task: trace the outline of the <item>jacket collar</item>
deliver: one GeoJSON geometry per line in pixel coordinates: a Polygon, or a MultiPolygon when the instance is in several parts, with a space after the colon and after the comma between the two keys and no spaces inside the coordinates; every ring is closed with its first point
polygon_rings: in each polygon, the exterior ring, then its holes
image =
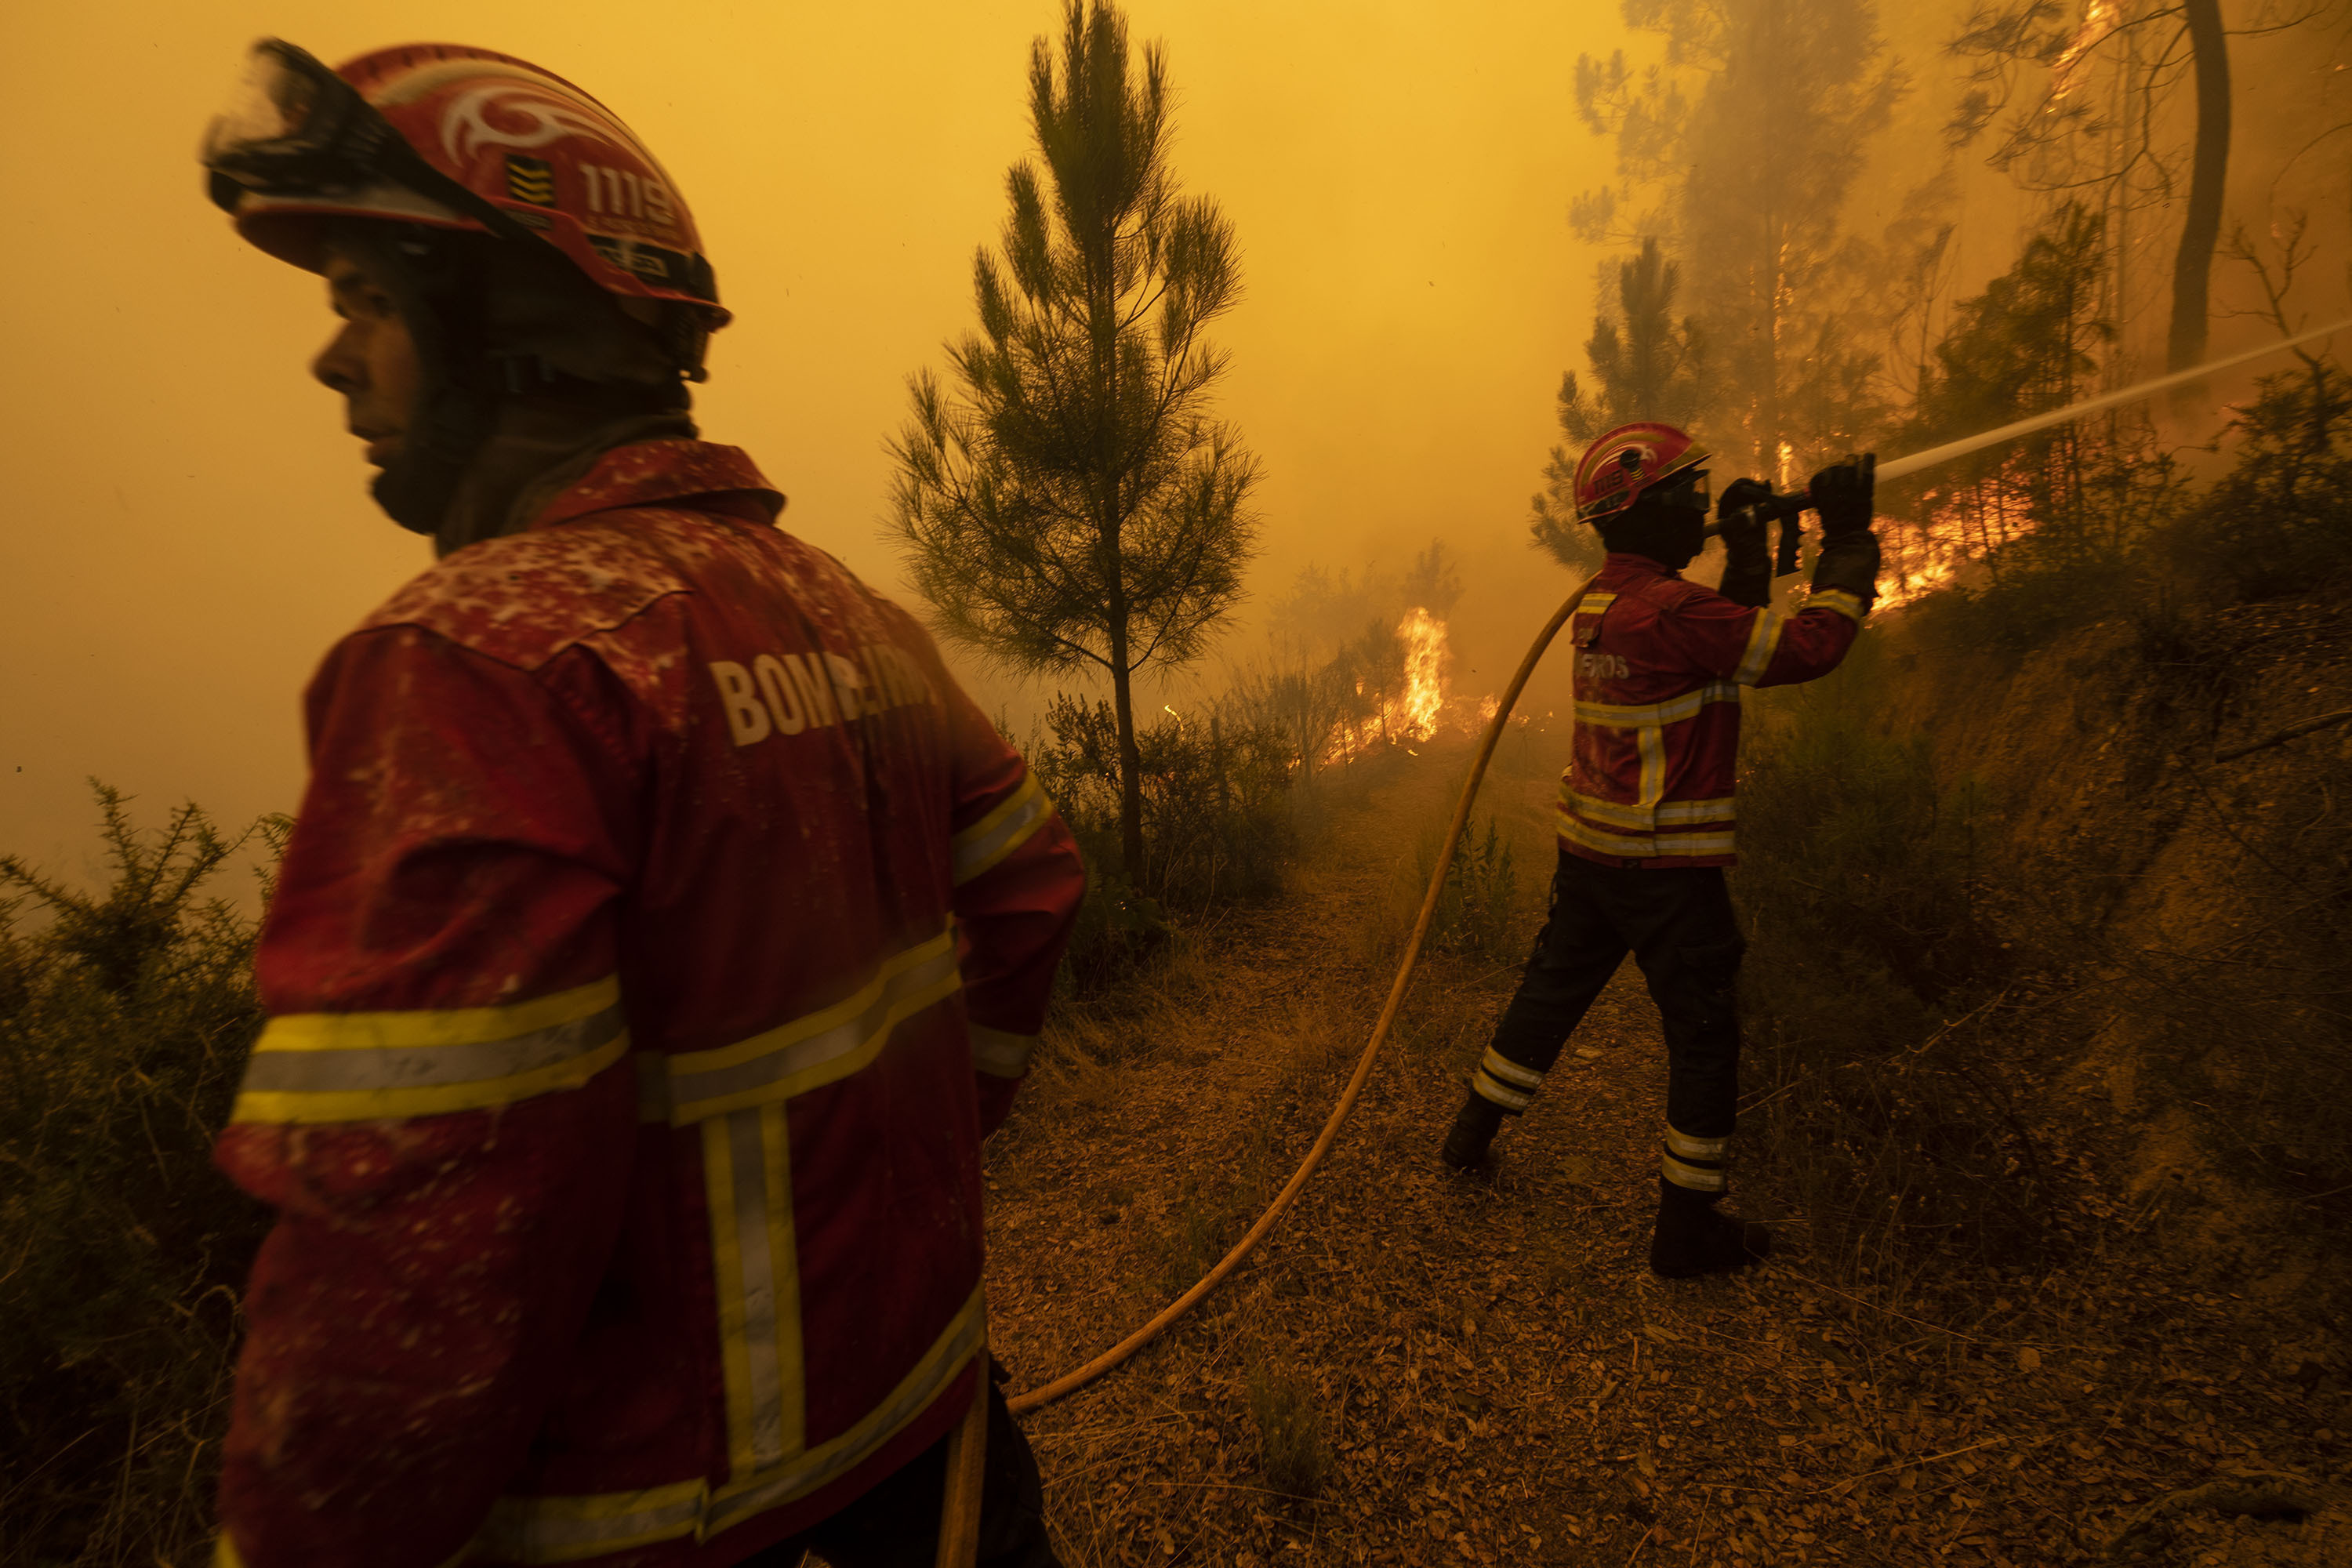
{"type": "Polygon", "coordinates": [[[673,505],[691,500],[698,503],[693,510],[720,512],[756,523],[772,525],[785,505],[785,496],[772,488],[740,448],[690,439],[658,439],[621,446],[605,452],[582,479],[558,495],[530,526],[533,529],[552,526],[594,513],[631,508],[673,505]]]}
{"type": "Polygon", "coordinates": [[[1610,552],[1604,559],[1603,572],[1616,579],[1645,577],[1662,580],[1681,581],[1681,573],[1664,567],[1662,563],[1648,556],[1630,552],[1610,552]]]}

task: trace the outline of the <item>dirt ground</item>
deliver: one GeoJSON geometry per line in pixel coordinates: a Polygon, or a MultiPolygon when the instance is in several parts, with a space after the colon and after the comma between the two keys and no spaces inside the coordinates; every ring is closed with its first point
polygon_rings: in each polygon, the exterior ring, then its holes
{"type": "MultiPolygon", "coordinates": [[[[1810,1259],[1803,1224],[1783,1223],[1774,1259],[1739,1277],[1670,1284],[1645,1270],[1664,1066],[1654,1013],[1629,966],[1601,1000],[1529,1115],[1506,1128],[1490,1173],[1468,1180],[1444,1171],[1434,1151],[1514,976],[1492,963],[1441,954],[1424,967],[1395,1038],[1325,1169],[1249,1263],[1171,1333],[1099,1382],[1025,1418],[1046,1477],[1050,1523],[1069,1565],[1544,1564],[2000,1563],[2352,1564],[2352,1414],[2334,1349],[2165,1257],[2162,1231],[2116,1225],[2062,1273],[1989,1279],[1967,1311],[1831,1278],[1810,1259]]],[[[1031,1091],[989,1149],[992,1339],[1017,1389],[1039,1384],[1108,1346],[1194,1280],[1248,1225],[1311,1142],[1371,1024],[1393,961],[1417,836],[1441,817],[1452,780],[1430,759],[1337,811],[1286,898],[1192,933],[1115,1009],[1075,1010],[1050,1029],[1031,1091]]],[[[1533,773],[1500,782],[1496,797],[1523,837],[1545,790],[1533,773]]],[[[1733,1207],[1776,1219],[1769,1187],[1736,1185],[1733,1207]]],[[[1522,856],[1521,884],[1540,887],[1549,864],[1522,856]]]]}

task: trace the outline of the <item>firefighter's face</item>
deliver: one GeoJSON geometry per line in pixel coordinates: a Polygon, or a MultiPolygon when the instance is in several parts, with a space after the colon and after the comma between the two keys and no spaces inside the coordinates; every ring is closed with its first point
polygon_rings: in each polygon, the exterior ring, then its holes
{"type": "Polygon", "coordinates": [[[316,378],[345,397],[348,430],[367,443],[366,458],[380,468],[395,458],[413,419],[424,378],[415,342],[391,295],[360,260],[342,252],[330,250],[324,268],[332,309],[342,325],[311,365],[316,378]]]}

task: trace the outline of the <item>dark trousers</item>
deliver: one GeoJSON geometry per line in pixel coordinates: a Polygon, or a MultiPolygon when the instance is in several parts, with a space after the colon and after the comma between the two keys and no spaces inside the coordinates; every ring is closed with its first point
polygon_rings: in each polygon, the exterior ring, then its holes
{"type": "MultiPolygon", "coordinates": [[[[798,1568],[805,1552],[814,1552],[835,1568],[934,1568],[944,1495],[947,1439],[942,1439],[845,1507],[805,1531],[743,1561],[742,1568],[798,1568]]],[[[1044,1531],[1041,1476],[1033,1451],[1012,1417],[1000,1387],[992,1380],[987,1391],[990,1405],[978,1562],[982,1568],[1061,1568],[1044,1531]]]]}
{"type": "Polygon", "coordinates": [[[1661,1014],[1670,1066],[1666,1119],[1674,1130],[1696,1140],[1726,1140],[1736,1127],[1739,1043],[1735,992],[1743,943],[1721,868],[1662,868],[1599,863],[1562,850],[1553,883],[1549,913],[1516,994],[1497,1026],[1490,1050],[1507,1066],[1482,1068],[1479,1085],[1500,1103],[1514,1084],[1521,1103],[1555,1063],[1565,1043],[1629,951],[1633,954],[1661,1014]]]}

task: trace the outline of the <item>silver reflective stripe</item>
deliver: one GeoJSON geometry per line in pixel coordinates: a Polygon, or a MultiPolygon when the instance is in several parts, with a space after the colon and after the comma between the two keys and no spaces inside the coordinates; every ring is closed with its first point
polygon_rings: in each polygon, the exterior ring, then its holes
{"type": "Polygon", "coordinates": [[[1839,589],[1830,589],[1809,596],[1806,607],[1821,606],[1845,616],[1858,625],[1864,621],[1866,612],[1861,598],[1849,591],[1839,589]]]}
{"type": "Polygon", "coordinates": [[[784,1149],[769,1150],[761,1126],[772,1109],[761,1107],[736,1111],[724,1118],[723,1130],[730,1143],[734,1237],[741,1300],[741,1329],[747,1386],[742,1392],[747,1407],[751,1459],[755,1466],[770,1466],[784,1458],[782,1390],[777,1342],[778,1289],[773,1227],[768,1203],[769,1161],[786,1158],[784,1149]]]}
{"type": "Polygon", "coordinates": [[[1662,802],[1656,809],[1655,815],[1658,825],[1685,825],[1702,823],[1729,822],[1736,819],[1736,801],[1732,796],[1714,799],[1662,802]]]}
{"type": "Polygon", "coordinates": [[[1029,775],[1012,797],[951,840],[950,861],[952,881],[959,886],[987,871],[1003,859],[1042,825],[1055,806],[1034,775],[1029,775]]]}
{"type": "Polygon", "coordinates": [[[1728,1146],[1728,1138],[1705,1139],[1683,1133],[1669,1124],[1665,1128],[1664,1142],[1667,1149],[1674,1153],[1691,1159],[1720,1160],[1724,1158],[1728,1146]]]}
{"type": "Polygon", "coordinates": [[[970,1027],[974,1064],[977,1070],[993,1077],[1018,1079],[1025,1073],[1030,1057],[1037,1042],[1035,1037],[1013,1034],[972,1024],[970,1027]]]}
{"type": "Polygon", "coordinates": [[[1604,727],[1622,728],[1653,727],[1677,722],[1697,716],[1702,708],[1709,703],[1738,700],[1738,687],[1730,681],[1711,681],[1691,691],[1659,703],[1638,705],[1611,704],[1580,700],[1573,705],[1576,718],[1580,721],[1604,727]]]}
{"type": "Polygon", "coordinates": [[[1539,1089],[1544,1081],[1544,1075],[1503,1057],[1490,1046],[1481,1061],[1481,1068],[1503,1082],[1529,1090],[1539,1089]]]}
{"type": "Polygon", "coordinates": [[[623,1012],[616,1004],[583,1018],[493,1041],[406,1047],[349,1047],[259,1050],[251,1057],[241,1092],[348,1092],[449,1086],[507,1077],[587,1055],[611,1042],[623,1030],[623,1012]]]}
{"type": "Polygon", "coordinates": [[[857,1070],[880,1046],[895,1023],[951,994],[961,983],[951,932],[888,959],[876,977],[845,1002],[731,1046],[709,1051],[679,1054],[669,1058],[667,1119],[679,1124],[730,1109],[734,1097],[795,1094],[857,1070]]]}
{"type": "Polygon", "coordinates": [[[887,1399],[847,1431],[808,1452],[778,1473],[755,1475],[740,1489],[731,1486],[715,1500],[703,1531],[708,1538],[755,1514],[806,1496],[861,1464],[931,1404],[969,1363],[985,1336],[985,1314],[977,1291],[946,1332],[887,1399]]]}
{"type": "Polygon", "coordinates": [[[1769,609],[1759,609],[1742,658],[1734,674],[1735,682],[1753,686],[1763,677],[1778,647],[1784,623],[1782,617],[1769,609]]]}
{"type": "Polygon", "coordinates": [[[1685,1188],[1700,1191],[1721,1191],[1727,1186],[1723,1171],[1689,1165],[1669,1154],[1662,1155],[1662,1172],[1667,1180],[1685,1188]]]}
{"type": "Polygon", "coordinates": [[[1473,1075],[1472,1089],[1480,1097],[1503,1109],[1512,1110],[1525,1110],[1532,1102],[1532,1094],[1509,1086],[1494,1078],[1482,1068],[1473,1075]]]}

